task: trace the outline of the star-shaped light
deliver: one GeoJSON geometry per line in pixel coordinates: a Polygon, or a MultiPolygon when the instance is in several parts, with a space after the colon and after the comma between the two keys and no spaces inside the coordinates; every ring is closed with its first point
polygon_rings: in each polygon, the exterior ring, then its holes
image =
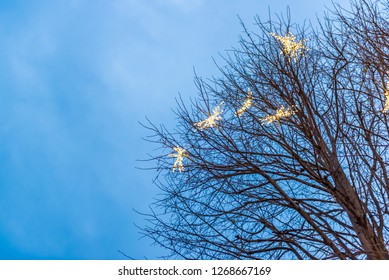
{"type": "Polygon", "coordinates": [[[176,157],[176,160],[173,166],[172,171],[174,172],[177,168],[179,171],[179,172],[183,171],[184,168],[183,163],[183,158],[186,157],[188,158],[189,157],[187,154],[185,149],[178,147],[174,147],[176,148],[173,148],[176,153],[169,154],[170,157],[176,157]]]}
{"type": "Polygon", "coordinates": [[[202,121],[198,122],[197,121],[194,125],[197,129],[202,130],[213,127],[217,126],[219,122],[220,122],[222,118],[221,113],[222,115],[222,112],[220,108],[222,106],[223,102],[221,104],[214,109],[212,114],[206,119],[202,121]]]}
{"type": "Polygon", "coordinates": [[[281,105],[280,109],[277,110],[275,114],[271,115],[267,115],[267,116],[261,119],[261,122],[265,124],[270,124],[275,121],[277,121],[279,122],[281,118],[286,118],[291,116],[295,114],[297,111],[295,108],[295,106],[290,107],[292,108],[285,109],[285,107],[281,105]]]}
{"type": "Polygon", "coordinates": [[[247,94],[247,99],[242,107],[236,112],[235,113],[236,116],[239,117],[250,107],[252,106],[252,93],[249,87],[247,94]]]}
{"type": "Polygon", "coordinates": [[[305,40],[301,40],[303,41],[296,42],[296,37],[291,33],[289,32],[283,37],[273,33],[271,33],[272,36],[278,40],[283,44],[283,48],[282,53],[288,56],[288,58],[289,62],[291,58],[294,58],[294,61],[297,62],[297,59],[299,54],[303,55],[304,54],[304,50],[308,50],[308,49],[304,44],[305,40]]]}

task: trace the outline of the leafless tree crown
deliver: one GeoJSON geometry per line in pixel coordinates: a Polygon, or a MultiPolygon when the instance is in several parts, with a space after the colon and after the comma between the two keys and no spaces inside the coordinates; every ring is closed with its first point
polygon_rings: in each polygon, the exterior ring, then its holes
{"type": "Polygon", "coordinates": [[[149,123],[146,127],[152,131],[151,141],[158,143],[164,152],[151,158],[159,173],[156,182],[163,192],[147,215],[149,224],[141,231],[172,253],[167,257],[191,259],[389,259],[389,179],[388,175],[389,153],[389,1],[355,0],[348,11],[336,6],[320,21],[317,28],[293,25],[288,17],[264,22],[256,17],[256,30],[251,32],[242,24],[244,31],[239,47],[227,53],[224,66],[219,67],[222,77],[205,80],[197,76],[195,80],[200,96],[187,107],[182,100],[178,102],[178,125],[173,132],[149,123]]]}

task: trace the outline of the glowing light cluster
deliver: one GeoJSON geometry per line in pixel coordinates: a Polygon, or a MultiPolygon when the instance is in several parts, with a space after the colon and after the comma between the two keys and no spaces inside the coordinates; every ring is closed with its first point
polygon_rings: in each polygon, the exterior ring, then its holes
{"type": "Polygon", "coordinates": [[[212,114],[206,119],[202,121],[198,122],[197,121],[194,125],[197,129],[202,130],[213,127],[217,126],[219,122],[220,122],[222,118],[221,113],[222,115],[221,107],[223,103],[223,101],[221,104],[214,109],[212,114]]]}
{"type": "Polygon", "coordinates": [[[295,58],[294,59],[296,63],[299,54],[304,56],[304,50],[308,50],[308,49],[304,44],[306,40],[301,40],[303,41],[296,42],[296,37],[291,33],[289,32],[283,37],[273,33],[271,33],[272,36],[278,40],[283,44],[283,49],[282,53],[288,56],[289,62],[291,58],[295,58]]]}
{"type": "Polygon", "coordinates": [[[173,148],[176,153],[169,154],[170,157],[176,157],[176,160],[173,166],[172,170],[173,172],[177,169],[180,171],[178,172],[182,172],[184,168],[183,163],[183,158],[188,156],[185,149],[178,147],[174,147],[176,148],[173,148]]]}
{"type": "Polygon", "coordinates": [[[235,111],[235,116],[240,117],[248,108],[252,106],[252,93],[250,89],[248,89],[247,95],[247,99],[242,107],[236,112],[235,111]]]}
{"type": "Polygon", "coordinates": [[[386,113],[389,109],[389,81],[387,84],[387,90],[386,88],[384,92],[385,100],[385,104],[383,109],[382,112],[386,113]]]}
{"type": "Polygon", "coordinates": [[[291,116],[295,114],[297,111],[295,108],[295,106],[290,107],[292,108],[285,109],[284,105],[283,107],[282,105],[281,108],[277,110],[275,114],[271,115],[267,115],[267,116],[261,119],[261,122],[265,124],[270,124],[275,121],[277,121],[279,122],[281,118],[286,118],[291,116]]]}

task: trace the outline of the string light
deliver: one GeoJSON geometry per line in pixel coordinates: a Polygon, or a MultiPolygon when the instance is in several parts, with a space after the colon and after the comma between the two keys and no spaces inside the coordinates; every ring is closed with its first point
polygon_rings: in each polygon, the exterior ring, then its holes
{"type": "Polygon", "coordinates": [[[387,90],[386,88],[384,92],[385,100],[385,104],[383,109],[382,112],[385,113],[389,110],[389,81],[387,84],[387,90]]]}
{"type": "Polygon", "coordinates": [[[188,158],[188,156],[185,149],[178,147],[174,147],[176,148],[173,148],[176,153],[169,154],[170,157],[176,157],[176,159],[172,169],[173,173],[177,168],[179,171],[180,172],[182,172],[184,168],[183,163],[183,158],[186,157],[188,158]]]}
{"type": "Polygon", "coordinates": [[[224,102],[221,103],[221,104],[214,109],[212,114],[206,119],[202,121],[198,122],[197,121],[194,125],[197,129],[202,130],[213,127],[217,126],[219,122],[220,122],[222,118],[221,113],[222,115],[221,107],[224,102]]]}
{"type": "Polygon", "coordinates": [[[294,105],[290,108],[286,109],[285,108],[284,106],[279,107],[281,108],[277,110],[275,114],[271,115],[268,115],[260,120],[264,124],[270,124],[275,121],[277,121],[279,122],[281,118],[285,118],[289,117],[293,115],[297,112],[294,105]]]}
{"type": "Polygon", "coordinates": [[[252,106],[252,93],[249,87],[247,94],[247,99],[242,107],[236,112],[235,113],[236,116],[239,117],[250,107],[252,106]]]}
{"type": "Polygon", "coordinates": [[[308,50],[308,49],[304,44],[305,40],[301,40],[303,41],[296,42],[296,37],[291,33],[289,32],[283,37],[273,33],[271,33],[272,36],[278,40],[283,44],[283,49],[282,53],[288,55],[288,59],[290,62],[290,58],[294,58],[294,61],[297,62],[298,54],[304,55],[304,50],[308,50]]]}

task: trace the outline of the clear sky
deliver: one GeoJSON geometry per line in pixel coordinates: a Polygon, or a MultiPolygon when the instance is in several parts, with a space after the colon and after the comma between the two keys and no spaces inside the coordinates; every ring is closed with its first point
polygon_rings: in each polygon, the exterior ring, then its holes
{"type": "Polygon", "coordinates": [[[293,19],[300,23],[306,18],[315,20],[317,14],[321,16],[325,5],[331,6],[331,0],[245,0],[239,1],[217,0],[0,0],[0,259],[123,259],[118,249],[132,257],[154,259],[164,254],[160,248],[152,246],[150,240],[142,239],[133,223],[143,226],[143,218],[131,210],[146,211],[159,191],[152,183],[154,172],[135,169],[142,164],[135,160],[144,159],[155,147],[141,139],[149,133],[137,123],[144,121],[146,116],[156,124],[164,123],[171,127],[175,123],[172,110],[179,92],[186,98],[197,94],[193,82],[193,66],[200,76],[209,77],[219,73],[211,60],[232,46],[237,46],[238,36],[242,31],[237,15],[251,28],[255,14],[267,19],[268,7],[274,12],[284,12],[289,5],[293,19]]]}

